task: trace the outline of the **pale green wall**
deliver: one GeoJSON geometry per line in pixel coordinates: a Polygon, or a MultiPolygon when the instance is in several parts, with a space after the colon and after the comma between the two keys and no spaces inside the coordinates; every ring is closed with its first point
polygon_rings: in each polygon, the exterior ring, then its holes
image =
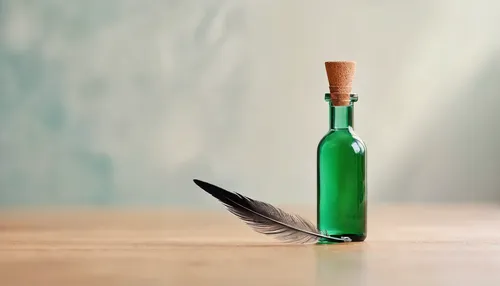
{"type": "Polygon", "coordinates": [[[356,109],[356,128],[369,147],[369,192],[372,200],[441,201],[466,200],[500,201],[500,81],[500,1],[407,1],[117,1],[48,1],[0,0],[0,206],[59,204],[136,205],[184,204],[192,206],[215,203],[190,181],[196,177],[229,187],[258,199],[279,203],[304,203],[313,205],[315,198],[315,147],[327,127],[327,107],[321,98],[328,88],[323,65],[324,60],[357,60],[359,66],[354,90],[361,96],[356,109]]]}

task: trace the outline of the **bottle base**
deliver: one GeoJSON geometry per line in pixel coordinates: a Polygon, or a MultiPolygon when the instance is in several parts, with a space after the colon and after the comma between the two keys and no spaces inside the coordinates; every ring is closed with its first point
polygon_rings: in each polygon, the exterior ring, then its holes
{"type": "MultiPolygon", "coordinates": [[[[365,241],[366,237],[366,235],[350,234],[342,234],[338,235],[330,235],[331,237],[336,238],[349,237],[351,240],[351,242],[361,242],[365,241]]],[[[323,239],[323,238],[316,243],[319,244],[332,244],[343,243],[345,242],[339,241],[323,239]]]]}

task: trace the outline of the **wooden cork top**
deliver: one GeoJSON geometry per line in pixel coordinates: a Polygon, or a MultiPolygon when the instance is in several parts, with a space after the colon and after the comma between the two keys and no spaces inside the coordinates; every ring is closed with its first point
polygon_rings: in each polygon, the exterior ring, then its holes
{"type": "Polygon", "coordinates": [[[350,96],[352,89],[352,83],[354,76],[356,68],[356,63],[352,61],[332,61],[330,62],[325,62],[325,65],[328,78],[332,104],[336,106],[346,106],[350,104],[350,96]]]}

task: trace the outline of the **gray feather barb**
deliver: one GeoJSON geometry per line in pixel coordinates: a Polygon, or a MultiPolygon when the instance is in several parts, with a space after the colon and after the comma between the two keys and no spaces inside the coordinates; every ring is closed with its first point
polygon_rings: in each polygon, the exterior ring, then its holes
{"type": "Polygon", "coordinates": [[[195,184],[221,202],[226,208],[230,212],[242,220],[256,232],[272,236],[281,241],[288,243],[299,243],[304,244],[309,243],[316,243],[321,239],[334,242],[348,242],[352,240],[348,237],[344,237],[336,238],[320,233],[316,227],[309,221],[295,214],[290,214],[270,204],[255,200],[235,192],[231,192],[214,185],[200,180],[194,179],[195,184]]]}

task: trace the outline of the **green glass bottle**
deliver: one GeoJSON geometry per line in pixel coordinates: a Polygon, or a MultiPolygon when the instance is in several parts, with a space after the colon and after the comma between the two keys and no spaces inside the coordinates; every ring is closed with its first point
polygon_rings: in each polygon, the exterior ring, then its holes
{"type": "MultiPolygon", "coordinates": [[[[366,237],[367,216],[366,185],[366,147],[364,143],[355,133],[353,127],[353,113],[354,103],[359,98],[352,93],[348,104],[337,106],[332,103],[331,97],[329,93],[325,97],[330,109],[330,130],[319,143],[317,151],[317,226],[320,231],[331,236],[337,237],[348,236],[355,242],[364,241],[366,237]]],[[[318,243],[332,243],[325,241],[321,241],[318,243]]]]}

